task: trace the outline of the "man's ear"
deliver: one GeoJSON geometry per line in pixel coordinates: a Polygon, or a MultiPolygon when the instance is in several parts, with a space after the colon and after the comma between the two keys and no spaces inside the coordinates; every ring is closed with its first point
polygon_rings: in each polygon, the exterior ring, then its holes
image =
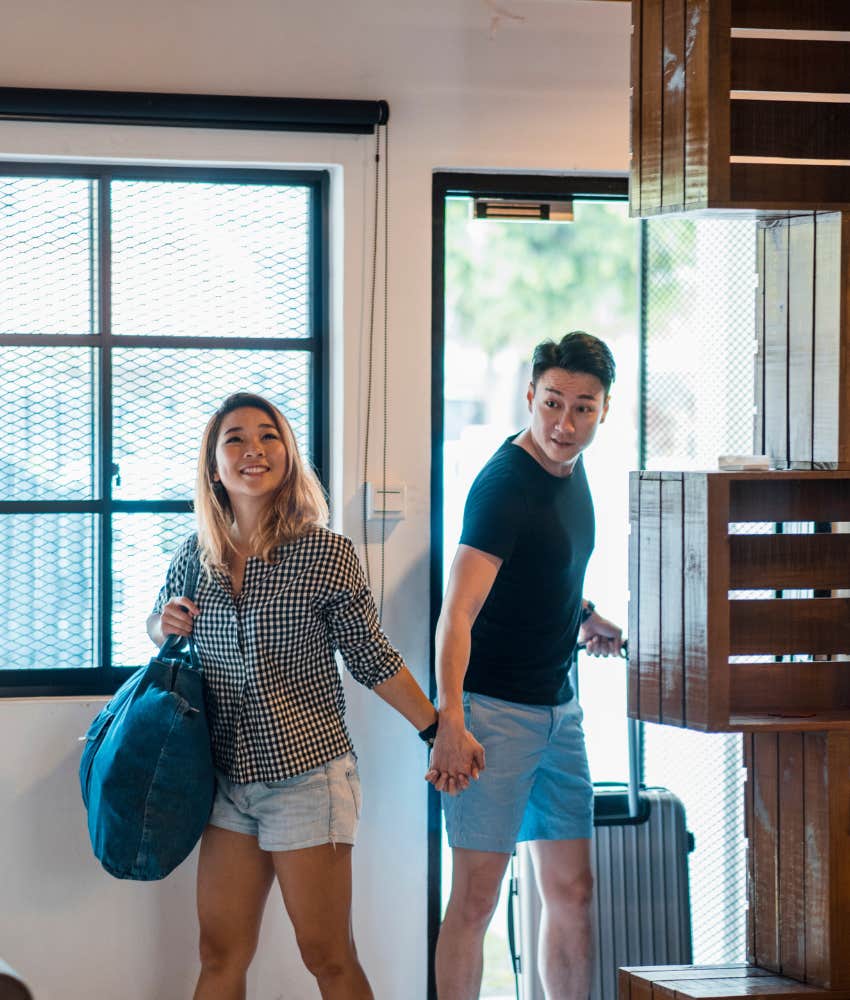
{"type": "Polygon", "coordinates": [[[529,413],[532,409],[532,404],[534,396],[534,386],[533,382],[530,382],[528,387],[526,399],[527,398],[529,413]]]}
{"type": "Polygon", "coordinates": [[[611,398],[610,393],[605,399],[603,406],[602,413],[600,420],[600,424],[605,422],[608,412],[610,402],[611,398]]]}

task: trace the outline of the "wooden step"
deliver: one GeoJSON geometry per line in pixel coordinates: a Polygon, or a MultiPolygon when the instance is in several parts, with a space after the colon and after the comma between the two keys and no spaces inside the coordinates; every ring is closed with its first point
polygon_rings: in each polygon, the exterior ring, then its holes
{"type": "Polygon", "coordinates": [[[739,963],[720,965],[664,966],[620,968],[619,974],[618,1000],[739,1000],[745,998],[780,997],[784,1000],[850,1000],[850,990],[828,990],[807,985],[756,966],[739,963]]]}

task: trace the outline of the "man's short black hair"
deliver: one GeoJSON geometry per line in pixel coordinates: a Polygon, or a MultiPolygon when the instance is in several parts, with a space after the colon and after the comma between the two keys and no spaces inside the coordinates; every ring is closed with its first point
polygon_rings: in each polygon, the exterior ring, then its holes
{"type": "Polygon", "coordinates": [[[617,373],[613,356],[607,345],[597,337],[582,331],[573,331],[566,334],[560,341],[556,342],[550,339],[539,344],[534,350],[532,358],[532,382],[535,387],[540,376],[546,371],[554,367],[562,368],[568,371],[596,376],[602,384],[606,397],[617,373]]]}

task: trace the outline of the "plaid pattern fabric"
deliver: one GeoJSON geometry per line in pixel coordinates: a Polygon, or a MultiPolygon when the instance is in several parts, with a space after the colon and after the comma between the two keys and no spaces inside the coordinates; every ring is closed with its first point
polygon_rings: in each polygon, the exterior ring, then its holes
{"type": "MultiPolygon", "coordinates": [[[[270,564],[254,557],[248,560],[241,592],[235,601],[226,575],[201,573],[196,599],[200,609],[193,632],[205,673],[207,702],[215,765],[233,782],[279,781],[305,772],[354,748],[344,720],[345,704],[340,674],[333,655],[337,649],[355,679],[370,688],[387,680],[402,668],[403,660],[380,629],[376,609],[351,540],[321,527],[277,549],[270,564]]],[[[153,611],[158,614],[169,599],[180,595],[194,535],[183,542],[173,558],[153,611]]]]}

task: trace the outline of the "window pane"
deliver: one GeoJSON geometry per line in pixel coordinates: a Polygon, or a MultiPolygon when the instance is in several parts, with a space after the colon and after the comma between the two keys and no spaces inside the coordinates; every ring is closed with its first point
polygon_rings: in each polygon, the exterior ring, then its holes
{"type": "Polygon", "coordinates": [[[146,633],[145,622],[150,613],[172,557],[183,539],[195,529],[194,515],[188,513],[140,514],[115,515],[113,522],[113,666],[137,666],[147,662],[156,650],[146,633]]]}
{"type": "Polygon", "coordinates": [[[96,231],[94,182],[79,179],[0,177],[0,333],[47,334],[89,334],[95,332],[96,291],[93,274],[94,235],[96,231]]]}
{"type": "Polygon", "coordinates": [[[303,455],[309,456],[309,429],[312,404],[308,394],[312,354],[305,352],[232,350],[155,350],[118,348],[113,355],[114,460],[120,468],[121,485],[115,485],[114,496],[121,499],[189,499],[193,494],[197,457],[203,428],[217,406],[234,391],[254,391],[270,399],[289,418],[303,455]]]}
{"type": "Polygon", "coordinates": [[[172,336],[309,337],[309,188],[294,186],[132,181],[112,182],[113,333],[122,334],[172,336]]]}
{"type": "Polygon", "coordinates": [[[91,515],[66,514],[52,515],[6,515],[0,518],[0,613],[5,637],[3,669],[86,668],[94,666],[94,621],[93,578],[95,562],[95,518],[91,515]]]}
{"type": "Polygon", "coordinates": [[[94,493],[94,413],[95,381],[93,352],[89,349],[8,347],[0,349],[0,383],[4,387],[0,399],[0,452],[4,456],[0,468],[0,499],[19,501],[31,500],[90,499],[94,493]]]}

